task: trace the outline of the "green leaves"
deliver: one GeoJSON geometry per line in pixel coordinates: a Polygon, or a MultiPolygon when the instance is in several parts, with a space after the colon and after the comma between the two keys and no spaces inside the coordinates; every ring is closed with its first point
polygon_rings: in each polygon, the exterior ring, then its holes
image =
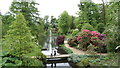
{"type": "Polygon", "coordinates": [[[15,58],[5,57],[2,59],[2,65],[5,66],[18,66],[22,65],[22,61],[15,58]],[[9,61],[9,62],[8,63],[8,61],[9,61]]]}
{"type": "Polygon", "coordinates": [[[64,11],[60,16],[58,22],[58,27],[60,30],[60,32],[66,34],[68,31],[70,27],[70,21],[71,23],[70,17],[66,11],[64,11]]]}
{"type": "Polygon", "coordinates": [[[29,29],[26,24],[27,24],[26,19],[25,21],[24,17],[20,12],[17,16],[15,21],[11,23],[13,24],[10,25],[10,28],[5,36],[5,39],[3,41],[3,48],[4,50],[9,52],[11,54],[17,56],[24,56],[24,55],[32,52],[36,50],[33,49],[37,47],[35,41],[33,41],[33,39],[29,29]]]}
{"type": "Polygon", "coordinates": [[[83,25],[81,30],[88,29],[86,30],[94,31],[95,30],[92,25],[88,24],[90,23],[87,23],[83,24],[83,25]]]}

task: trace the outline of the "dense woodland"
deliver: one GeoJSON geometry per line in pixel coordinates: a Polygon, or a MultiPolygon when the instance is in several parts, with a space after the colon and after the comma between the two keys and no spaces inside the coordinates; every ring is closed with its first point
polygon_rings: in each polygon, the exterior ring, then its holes
{"type": "MultiPolygon", "coordinates": [[[[45,55],[41,53],[41,49],[44,43],[44,41],[45,37],[49,34],[49,30],[51,29],[54,35],[61,35],[66,37],[70,46],[85,51],[90,51],[95,54],[95,52],[101,53],[105,53],[112,55],[112,56],[112,60],[117,58],[115,57],[118,53],[116,51],[116,47],[120,46],[120,16],[120,1],[116,2],[112,1],[108,2],[106,2],[102,0],[102,3],[98,4],[97,4],[90,0],[86,0],[84,1],[80,0],[79,4],[78,5],[79,11],[77,11],[76,10],[78,17],[72,16],[66,11],[65,11],[59,15],[58,19],[53,16],[49,16],[47,15],[43,18],[41,18],[38,9],[34,6],[39,5],[39,4],[34,1],[30,2],[14,1],[12,3],[9,9],[10,11],[3,15],[0,12],[0,26],[2,25],[1,29],[2,35],[2,41],[0,46],[2,46],[2,50],[0,50],[0,54],[2,57],[2,62],[0,62],[0,65],[5,66],[41,66],[43,67],[46,62],[46,57],[45,55]],[[31,56],[42,56],[33,59],[31,56]],[[51,19],[50,21],[47,19],[51,19]]],[[[85,66],[85,64],[84,63],[88,64],[88,58],[87,60],[83,59],[81,63],[79,64],[85,66]]],[[[79,59],[75,61],[73,57],[75,58],[75,54],[74,56],[71,56],[69,60],[71,61],[80,62],[79,59]]],[[[105,64],[102,60],[101,64],[105,64]]],[[[111,58],[107,58],[108,59],[104,59],[106,62],[106,60],[111,58]]],[[[113,61],[117,63],[117,60],[113,61]]],[[[111,60],[109,61],[112,62],[111,60]]]]}

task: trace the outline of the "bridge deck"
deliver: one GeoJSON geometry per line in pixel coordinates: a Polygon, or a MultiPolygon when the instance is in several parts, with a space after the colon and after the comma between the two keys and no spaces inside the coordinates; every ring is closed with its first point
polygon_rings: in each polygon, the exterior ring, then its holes
{"type": "Polygon", "coordinates": [[[64,55],[60,55],[52,56],[47,56],[47,59],[59,58],[66,58],[70,56],[70,54],[62,54],[64,55]]]}

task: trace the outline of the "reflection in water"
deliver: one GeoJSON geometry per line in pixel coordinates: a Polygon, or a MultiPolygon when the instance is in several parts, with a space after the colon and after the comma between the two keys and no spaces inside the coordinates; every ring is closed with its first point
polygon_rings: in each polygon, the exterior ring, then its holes
{"type": "Polygon", "coordinates": [[[54,55],[56,52],[56,55],[59,55],[59,53],[58,53],[56,48],[57,48],[55,45],[55,37],[52,37],[52,34],[51,29],[49,33],[51,34],[47,37],[47,39],[44,45],[43,46],[44,50],[45,48],[48,49],[41,52],[46,55],[52,55],[50,54],[54,55]],[[54,44],[54,48],[53,46],[54,44]]]}
{"type": "MultiPolygon", "coordinates": [[[[55,44],[55,38],[57,37],[53,36],[52,35],[51,29],[50,32],[48,33],[50,33],[48,37],[47,38],[46,42],[44,43],[43,48],[46,48],[48,50],[43,50],[42,53],[46,55],[51,55],[52,56],[56,55],[60,55],[60,53],[58,53],[57,48],[58,48],[55,44]]],[[[69,63],[68,63],[66,58],[64,61],[59,59],[62,59],[60,58],[58,59],[54,59],[54,60],[47,62],[47,68],[61,68],[62,65],[62,68],[73,68],[71,67],[70,67],[69,63]],[[59,63],[54,61],[56,61],[57,60],[61,62],[59,63]]]]}
{"type": "Polygon", "coordinates": [[[47,38],[47,41],[45,43],[43,47],[48,49],[47,50],[41,52],[46,55],[51,55],[52,52],[51,39],[53,38],[51,37],[51,30],[50,30],[50,34],[49,37],[47,38]],[[49,42],[48,41],[49,41],[49,42]],[[48,42],[48,43],[47,43],[48,42]]]}

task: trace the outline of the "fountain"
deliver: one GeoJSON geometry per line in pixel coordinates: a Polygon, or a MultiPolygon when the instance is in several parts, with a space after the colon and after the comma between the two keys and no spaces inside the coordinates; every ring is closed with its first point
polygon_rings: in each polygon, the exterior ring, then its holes
{"type": "MultiPolygon", "coordinates": [[[[54,41],[55,37],[52,36],[52,33],[50,29],[49,34],[49,36],[48,36],[46,41],[43,46],[45,49],[46,47],[46,50],[42,50],[42,53],[47,56],[51,56],[51,53],[54,57],[54,51],[56,51],[56,55],[60,55],[61,54],[57,52],[57,48],[59,47],[54,44],[51,43],[54,42],[55,44],[55,39],[54,41]]],[[[64,68],[68,67],[71,68],[67,60],[66,59],[56,58],[57,59],[48,60],[48,61],[46,65],[48,67],[49,67],[53,66],[58,67],[62,66],[64,68]]]]}

